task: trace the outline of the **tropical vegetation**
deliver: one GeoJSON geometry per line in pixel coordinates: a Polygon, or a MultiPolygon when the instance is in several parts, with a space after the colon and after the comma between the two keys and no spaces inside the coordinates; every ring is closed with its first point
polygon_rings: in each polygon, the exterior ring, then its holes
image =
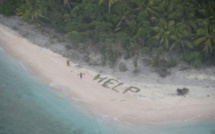
{"type": "Polygon", "coordinates": [[[61,33],[65,34],[65,38],[71,39],[74,44],[91,42],[91,47],[95,47],[103,54],[106,59],[115,60],[118,56],[123,55],[128,58],[132,57],[140,53],[145,54],[160,53],[160,51],[167,53],[178,53],[184,55],[186,61],[197,67],[207,61],[214,61],[215,51],[215,0],[209,0],[205,1],[197,0],[188,0],[184,1],[178,0],[0,0],[0,13],[7,15],[17,14],[25,20],[29,22],[47,24],[61,33]]]}

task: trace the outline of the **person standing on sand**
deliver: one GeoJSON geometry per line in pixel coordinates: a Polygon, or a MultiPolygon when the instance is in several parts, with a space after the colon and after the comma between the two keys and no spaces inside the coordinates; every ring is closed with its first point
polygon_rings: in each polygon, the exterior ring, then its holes
{"type": "Polygon", "coordinates": [[[82,73],[80,73],[80,78],[82,78],[82,73]]]}
{"type": "Polygon", "coordinates": [[[83,73],[82,72],[78,74],[80,77],[81,80],[82,78],[84,74],[85,73],[83,73]]]}
{"type": "Polygon", "coordinates": [[[66,63],[67,63],[67,66],[70,66],[70,63],[68,59],[66,63]]]}

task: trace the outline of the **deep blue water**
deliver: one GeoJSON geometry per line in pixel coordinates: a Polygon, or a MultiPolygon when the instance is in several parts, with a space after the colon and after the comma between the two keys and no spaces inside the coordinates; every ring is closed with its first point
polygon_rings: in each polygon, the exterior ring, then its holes
{"type": "Polygon", "coordinates": [[[215,122],[193,123],[180,123],[161,125],[150,125],[132,126],[119,124],[117,125],[110,122],[104,118],[92,113],[84,108],[80,108],[81,103],[76,101],[72,102],[54,93],[50,87],[41,81],[36,77],[31,75],[26,68],[13,58],[6,53],[0,48],[0,134],[215,134],[215,122]]]}

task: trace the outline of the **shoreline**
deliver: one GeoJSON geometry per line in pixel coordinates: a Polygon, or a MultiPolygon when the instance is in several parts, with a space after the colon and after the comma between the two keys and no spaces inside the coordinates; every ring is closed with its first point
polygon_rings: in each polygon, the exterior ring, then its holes
{"type": "Polygon", "coordinates": [[[108,80],[113,79],[119,81],[118,84],[122,82],[111,76],[101,74],[101,78],[108,77],[105,81],[98,82],[98,80],[93,80],[95,76],[100,73],[80,67],[71,61],[69,68],[66,64],[67,59],[47,49],[35,45],[12,30],[0,24],[0,30],[1,34],[0,41],[0,46],[8,53],[28,67],[31,70],[28,70],[49,85],[52,83],[54,91],[70,99],[74,97],[79,99],[85,103],[90,104],[92,111],[96,113],[113,117],[121,122],[125,122],[131,124],[151,124],[155,123],[181,121],[190,120],[192,121],[215,120],[215,93],[213,85],[207,88],[196,86],[189,86],[190,92],[187,97],[177,96],[174,91],[178,87],[183,87],[186,85],[157,84],[137,83],[132,85],[125,83],[127,87],[137,86],[137,88],[142,90],[138,94],[134,93],[138,90],[131,89],[135,92],[122,93],[127,89],[123,87],[121,92],[116,92],[109,88],[115,87],[117,83],[113,84],[115,82],[111,81],[107,82],[108,80]],[[66,96],[64,92],[56,87],[58,86],[63,87],[67,92],[66,96]],[[81,80],[78,75],[81,71],[85,74],[81,80]],[[106,87],[102,86],[106,82],[106,87]],[[210,94],[210,97],[206,96],[210,94]]]}

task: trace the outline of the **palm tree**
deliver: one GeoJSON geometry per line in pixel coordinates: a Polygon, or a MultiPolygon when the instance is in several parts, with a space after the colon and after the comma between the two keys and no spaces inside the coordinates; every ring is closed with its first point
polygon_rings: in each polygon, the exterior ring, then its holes
{"type": "Polygon", "coordinates": [[[71,7],[69,1],[69,0],[64,0],[64,5],[67,5],[70,10],[71,13],[72,11],[71,7]]]}
{"type": "Polygon", "coordinates": [[[37,19],[39,17],[44,17],[42,16],[43,8],[41,4],[41,0],[21,0],[20,3],[20,9],[23,10],[24,14],[23,12],[23,17],[28,20],[33,21],[37,19]]]}
{"type": "MultiPolygon", "coordinates": [[[[111,10],[111,6],[119,0],[108,0],[108,10],[110,15],[111,10]]],[[[101,4],[105,2],[105,0],[99,0],[99,4],[101,4]]]]}
{"type": "Polygon", "coordinates": [[[175,30],[174,35],[171,35],[171,38],[173,41],[171,45],[170,50],[173,50],[175,48],[181,48],[185,49],[186,47],[191,48],[193,48],[193,44],[192,44],[191,40],[193,36],[192,29],[192,28],[197,26],[196,25],[193,21],[185,20],[187,19],[182,19],[181,21],[176,23],[175,26],[175,30]]]}
{"type": "Polygon", "coordinates": [[[157,26],[153,27],[153,32],[154,30],[155,34],[151,39],[155,39],[156,40],[167,49],[169,49],[170,43],[170,41],[176,39],[174,32],[175,30],[175,24],[174,20],[168,21],[164,19],[160,19],[159,22],[159,24],[157,26]]]}
{"type": "Polygon", "coordinates": [[[134,2],[137,7],[135,10],[138,12],[143,12],[149,16],[158,16],[158,9],[159,7],[155,4],[157,4],[159,3],[155,0],[134,0],[133,2],[133,4],[134,2]]]}
{"type": "Polygon", "coordinates": [[[213,51],[214,51],[215,45],[215,24],[210,24],[208,20],[201,20],[204,22],[200,22],[204,25],[203,26],[197,29],[197,36],[195,40],[194,41],[194,45],[196,46],[203,45],[203,51],[207,52],[205,53],[209,53],[213,51]]]}
{"type": "Polygon", "coordinates": [[[207,53],[210,53],[214,51],[215,49],[215,1],[211,0],[210,0],[205,3],[201,3],[203,4],[199,6],[200,10],[199,15],[200,13],[201,18],[197,20],[196,21],[198,25],[198,28],[196,30],[197,36],[196,34],[196,39],[194,41],[194,45],[197,46],[203,45],[203,51],[207,53]]]}
{"type": "Polygon", "coordinates": [[[187,47],[189,48],[193,48],[192,42],[190,40],[188,35],[190,34],[186,32],[180,33],[181,32],[177,33],[176,35],[169,35],[172,37],[170,38],[174,40],[173,41],[170,47],[170,50],[172,50],[176,48],[179,48],[179,51],[181,47],[183,50],[187,47]],[[185,34],[186,33],[188,34],[185,34]]]}

